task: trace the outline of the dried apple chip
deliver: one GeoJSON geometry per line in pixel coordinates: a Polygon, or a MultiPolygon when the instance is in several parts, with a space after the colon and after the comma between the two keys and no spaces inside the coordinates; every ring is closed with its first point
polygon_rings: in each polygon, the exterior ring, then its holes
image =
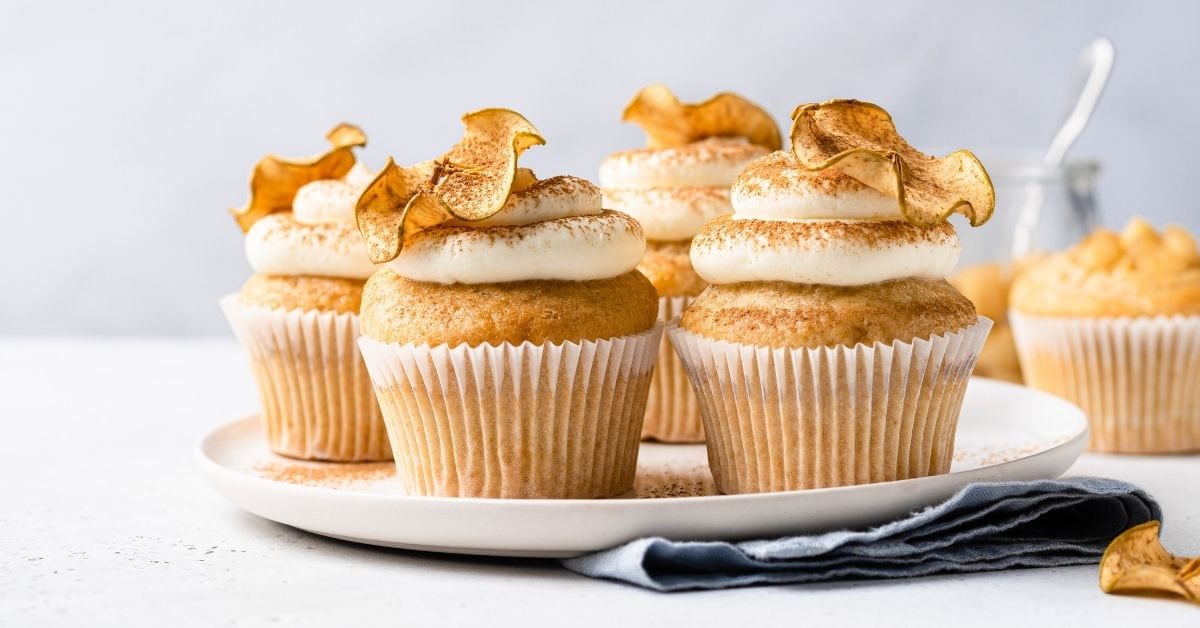
{"type": "Polygon", "coordinates": [[[443,220],[441,211],[431,211],[423,205],[415,210],[410,202],[421,188],[433,179],[437,167],[435,162],[426,162],[408,167],[399,167],[390,156],[384,166],[360,196],[356,204],[356,222],[366,244],[369,258],[378,263],[393,260],[402,248],[406,222],[410,231],[435,225],[443,220]]]}
{"type": "Polygon", "coordinates": [[[1191,601],[1200,603],[1200,557],[1192,559],[1177,571],[1177,577],[1182,585],[1187,591],[1191,601]]]}
{"type": "Polygon", "coordinates": [[[306,184],[321,179],[341,179],[354,166],[356,159],[352,148],[366,146],[366,136],[359,127],[343,122],[327,132],[325,136],[332,146],[330,150],[322,154],[307,158],[288,158],[272,155],[265,157],[256,164],[250,180],[251,196],[246,206],[229,210],[245,233],[256,221],[271,213],[290,210],[297,191],[306,184]]]}
{"type": "Polygon", "coordinates": [[[649,148],[662,148],[680,146],[711,137],[743,137],[752,143],[773,150],[780,149],[782,142],[778,127],[772,117],[762,108],[734,93],[722,92],[700,103],[682,103],[665,85],[655,84],[643,88],[625,108],[621,120],[636,123],[647,133],[649,148]]]}
{"type": "Polygon", "coordinates": [[[820,170],[834,166],[868,186],[896,198],[905,220],[918,225],[931,226],[943,221],[952,213],[961,213],[976,227],[990,219],[995,203],[994,188],[986,171],[975,155],[966,150],[959,150],[941,158],[926,155],[915,149],[899,135],[889,114],[877,105],[854,100],[832,100],[823,103],[802,105],[794,111],[791,131],[792,151],[802,165],[812,170],[820,170]]]}
{"type": "Polygon", "coordinates": [[[1160,523],[1155,520],[1128,529],[1112,541],[1102,556],[1100,567],[1100,586],[1105,593],[1124,593],[1135,594],[1148,592],[1177,595],[1195,602],[1200,602],[1189,580],[1189,568],[1194,563],[1170,554],[1161,544],[1159,539],[1160,523]]]}
{"type": "Polygon", "coordinates": [[[464,115],[463,120],[466,130],[464,138],[440,159],[443,165],[442,176],[432,192],[455,218],[466,220],[480,220],[496,214],[505,205],[517,175],[519,156],[531,146],[545,144],[545,140],[528,120],[516,112],[505,109],[486,109],[464,115]]]}
{"type": "Polygon", "coordinates": [[[382,263],[392,260],[401,252],[406,238],[419,231],[455,218],[470,221],[486,219],[502,210],[512,190],[530,186],[536,179],[531,170],[518,168],[518,159],[526,149],[546,143],[533,125],[518,113],[505,109],[486,109],[466,114],[462,119],[465,127],[464,137],[439,159],[407,168],[397,166],[391,159],[362,194],[356,205],[357,223],[373,262],[382,263]]]}
{"type": "Polygon", "coordinates": [[[511,193],[523,192],[527,190],[539,181],[535,174],[531,169],[525,168],[518,168],[512,186],[511,193]]]}

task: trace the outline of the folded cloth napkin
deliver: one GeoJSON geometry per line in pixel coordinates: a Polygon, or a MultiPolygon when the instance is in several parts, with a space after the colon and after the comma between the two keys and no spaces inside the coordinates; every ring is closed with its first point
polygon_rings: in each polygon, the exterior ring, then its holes
{"type": "Polygon", "coordinates": [[[1046,567],[1097,563],[1109,542],[1126,528],[1161,517],[1160,508],[1152,498],[1136,486],[1103,477],[1074,479],[970,484],[945,502],[872,529],[740,542],[681,542],[658,538],[642,538],[612,549],[564,560],[565,567],[587,576],[617,580],[660,591],[725,588],[761,584],[804,583],[841,579],[898,578],[938,574],[991,571],[1017,567],[1046,567]]]}

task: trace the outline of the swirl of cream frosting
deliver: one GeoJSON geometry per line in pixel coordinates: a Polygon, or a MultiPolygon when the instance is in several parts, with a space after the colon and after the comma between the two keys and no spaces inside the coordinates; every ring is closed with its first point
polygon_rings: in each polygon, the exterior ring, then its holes
{"type": "Polygon", "coordinates": [[[630,214],[642,224],[648,239],[659,241],[678,241],[691,239],[705,222],[732,211],[729,199],[729,188],[740,170],[752,160],[766,153],[766,149],[739,138],[710,138],[683,146],[660,149],[639,149],[617,152],[606,158],[600,167],[600,179],[604,192],[604,206],[630,214]]]}
{"type": "Polygon", "coordinates": [[[861,183],[833,167],[814,172],[799,167],[791,153],[778,151],[749,163],[732,184],[731,197],[737,219],[787,220],[810,219],[865,219],[904,220],[896,200],[861,183]]]}
{"type": "Polygon", "coordinates": [[[731,193],[734,215],[706,224],[693,241],[690,258],[697,273],[709,283],[722,284],[756,281],[784,281],[799,283],[853,286],[904,278],[944,278],[955,268],[961,248],[953,226],[946,222],[930,228],[915,226],[901,219],[895,200],[864,185],[834,168],[813,172],[800,167],[789,153],[777,152],[750,163],[735,182],[731,193]]]}
{"type": "Polygon", "coordinates": [[[323,179],[311,182],[301,187],[294,197],[292,210],[296,220],[302,223],[311,225],[342,222],[347,223],[355,223],[355,207],[358,197],[373,178],[374,173],[357,161],[349,172],[341,179],[323,179]]]}
{"type": "Polygon", "coordinates": [[[693,188],[614,189],[604,190],[604,206],[632,215],[642,226],[648,239],[667,242],[690,240],[707,221],[732,212],[728,188],[722,187],[697,187],[693,188]]]}
{"type": "Polygon", "coordinates": [[[561,176],[536,182],[527,189],[513,192],[502,210],[488,219],[471,222],[454,221],[417,232],[387,266],[400,276],[413,280],[446,284],[459,283],[474,284],[534,280],[582,281],[609,278],[634,270],[644,251],[645,241],[641,226],[628,215],[602,209],[600,190],[588,181],[575,177],[561,176]]]}
{"type": "Polygon", "coordinates": [[[299,276],[303,275],[365,279],[373,273],[376,267],[369,260],[364,242],[354,222],[331,222],[319,224],[300,223],[291,213],[282,212],[269,215],[257,221],[246,235],[245,244],[247,258],[255,271],[262,274],[299,276]]]}
{"type": "Polygon", "coordinates": [[[256,272],[277,275],[305,275],[365,279],[377,268],[370,260],[355,223],[355,206],[358,196],[375,175],[358,161],[342,179],[323,179],[311,182],[301,187],[294,198],[292,212],[272,214],[257,221],[246,235],[245,243],[247,258],[256,272]]]}

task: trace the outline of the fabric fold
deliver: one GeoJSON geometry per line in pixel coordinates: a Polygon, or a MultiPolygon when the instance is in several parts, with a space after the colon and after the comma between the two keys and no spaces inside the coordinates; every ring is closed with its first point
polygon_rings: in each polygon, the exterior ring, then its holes
{"type": "Polygon", "coordinates": [[[844,579],[900,578],[940,574],[981,572],[1023,567],[1051,567],[1097,563],[1110,541],[1127,528],[1151,520],[1161,520],[1161,511],[1155,500],[1135,485],[1106,478],[1076,478],[1027,482],[980,483],[969,485],[946,501],[893,522],[865,530],[845,530],[813,535],[740,542],[681,542],[660,538],[642,538],[612,549],[562,561],[567,568],[584,575],[620,581],[659,591],[718,589],[752,585],[812,583],[844,579]]]}

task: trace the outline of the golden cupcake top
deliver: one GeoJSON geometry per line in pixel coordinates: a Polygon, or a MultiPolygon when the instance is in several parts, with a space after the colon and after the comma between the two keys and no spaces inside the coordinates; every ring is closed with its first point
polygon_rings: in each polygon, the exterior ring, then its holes
{"type": "Polygon", "coordinates": [[[1143,219],[1135,218],[1119,233],[1106,229],[1098,229],[1070,249],[1029,264],[1015,280],[1010,299],[1012,308],[1026,314],[1087,317],[1121,316],[1200,315],[1200,255],[1195,237],[1181,226],[1172,225],[1159,232],[1143,219]]]}

